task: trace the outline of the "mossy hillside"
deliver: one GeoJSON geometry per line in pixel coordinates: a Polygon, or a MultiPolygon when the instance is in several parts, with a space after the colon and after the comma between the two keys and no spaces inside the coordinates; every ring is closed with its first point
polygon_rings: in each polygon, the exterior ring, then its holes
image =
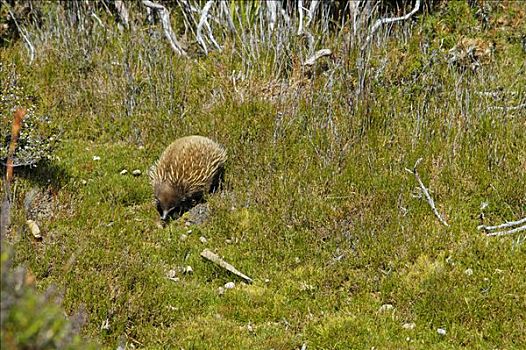
{"type": "MultiPolygon", "coordinates": [[[[372,52],[366,94],[353,101],[351,89],[357,84],[353,53],[330,62],[328,72],[306,78],[291,57],[284,80],[272,74],[272,61],[261,60],[257,73],[238,77],[242,62],[227,51],[196,60],[180,60],[161,42],[149,39],[140,31],[129,33],[94,31],[88,36],[78,33],[51,36],[42,43],[35,63],[29,69],[22,43],[0,51],[2,61],[14,61],[21,83],[36,94],[38,110],[46,112],[63,132],[51,168],[61,170],[61,180],[49,183],[60,209],[40,223],[45,236],[43,242],[34,242],[24,229],[23,194],[49,174],[35,170],[17,178],[17,203],[11,240],[16,250],[16,262],[30,267],[41,289],[54,285],[63,291],[67,313],[83,308],[88,316],[84,334],[112,348],[121,342],[145,347],[224,348],[299,348],[305,342],[309,348],[393,348],[520,347],[524,343],[525,243],[520,234],[507,238],[487,238],[478,231],[482,202],[489,203],[483,211],[487,223],[497,223],[526,216],[526,143],[524,110],[491,109],[517,104],[524,99],[524,52],[519,41],[507,39],[517,34],[497,19],[509,16],[505,9],[494,9],[491,25],[479,36],[497,41],[491,61],[474,71],[448,63],[448,52],[463,36],[478,36],[471,28],[479,23],[472,8],[452,2],[437,13],[421,19],[405,42],[394,38],[372,52]],[[174,138],[190,134],[206,135],[225,145],[229,154],[224,191],[209,197],[212,219],[203,226],[186,228],[174,223],[163,229],[156,228],[156,216],[146,170],[174,138]],[[199,258],[203,248],[213,249],[255,280],[253,285],[241,284],[221,295],[217,289],[234,277],[199,258]],[[451,227],[442,227],[419,192],[413,175],[406,171],[422,158],[418,171],[451,227]],[[178,283],[164,277],[169,270],[190,265],[194,274],[178,274],[178,283]],[[503,91],[501,100],[494,100],[480,92],[503,91]],[[138,168],[144,175],[134,178],[129,172],[138,168]],[[393,304],[394,310],[379,311],[383,304],[393,304]],[[411,330],[402,328],[404,322],[417,325],[411,330]],[[437,334],[437,328],[447,329],[445,337],[437,334]],[[108,330],[100,327],[108,319],[108,330]]],[[[520,13],[522,5],[516,3],[512,10],[520,13]]]]}

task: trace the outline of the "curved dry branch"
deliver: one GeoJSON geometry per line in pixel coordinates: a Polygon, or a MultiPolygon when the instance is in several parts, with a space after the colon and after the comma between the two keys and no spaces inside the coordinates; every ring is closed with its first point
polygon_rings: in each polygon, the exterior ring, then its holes
{"type": "Polygon", "coordinates": [[[142,3],[147,7],[154,10],[158,11],[160,15],[163,28],[165,35],[171,46],[174,52],[180,56],[187,57],[187,54],[177,39],[172,29],[170,20],[169,11],[162,5],[152,2],[148,0],[143,0],[142,3]]]}

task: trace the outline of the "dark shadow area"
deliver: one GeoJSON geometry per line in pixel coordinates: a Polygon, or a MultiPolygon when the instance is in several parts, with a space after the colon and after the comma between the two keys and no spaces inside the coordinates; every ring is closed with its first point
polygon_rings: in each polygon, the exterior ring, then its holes
{"type": "MultiPolygon", "coordinates": [[[[14,178],[20,177],[26,179],[33,185],[42,188],[50,186],[57,191],[63,187],[69,180],[70,176],[67,170],[53,163],[42,160],[34,165],[26,166],[18,166],[14,167],[14,178]]],[[[0,175],[5,179],[6,171],[6,163],[3,159],[0,163],[0,175]]]]}

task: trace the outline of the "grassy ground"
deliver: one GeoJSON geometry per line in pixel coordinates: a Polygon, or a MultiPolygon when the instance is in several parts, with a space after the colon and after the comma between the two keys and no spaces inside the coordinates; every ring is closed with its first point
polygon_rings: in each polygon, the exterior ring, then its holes
{"type": "Polygon", "coordinates": [[[16,251],[14,263],[28,266],[40,290],[53,285],[63,292],[67,314],[83,309],[88,319],[83,334],[106,347],[114,348],[119,344],[150,348],[217,348],[294,349],[306,344],[309,349],[470,348],[523,348],[526,344],[526,252],[523,233],[501,238],[488,238],[475,228],[482,222],[492,224],[526,217],[526,109],[502,109],[524,103],[526,87],[525,16],[526,7],[518,1],[493,8],[487,28],[482,26],[473,8],[455,1],[433,14],[418,20],[408,37],[401,32],[371,52],[364,92],[356,99],[359,71],[355,63],[356,52],[348,54],[334,40],[335,57],[321,73],[304,74],[293,55],[280,76],[272,75],[272,57],[258,61],[259,69],[239,75],[244,62],[230,49],[191,61],[175,57],[165,43],[147,38],[146,32],[105,32],[99,27],[88,36],[70,29],[42,36],[35,62],[30,67],[22,41],[0,50],[3,69],[19,76],[17,83],[33,101],[36,113],[49,115],[61,138],[52,161],[31,170],[17,171],[14,222],[8,238],[16,251]],[[206,135],[226,146],[229,155],[224,192],[210,196],[211,220],[202,226],[186,227],[177,222],[159,229],[146,170],[173,139],[188,134],[206,135]],[[50,213],[39,220],[44,236],[42,243],[31,239],[24,225],[23,195],[36,186],[47,199],[40,209],[50,213]],[[475,38],[494,46],[493,53],[465,62],[451,59],[450,50],[465,38],[475,38]],[[256,281],[247,286],[199,257],[203,248],[212,249],[256,281]],[[422,157],[418,170],[450,227],[441,226],[424,199],[412,174],[406,172],[422,157]],[[193,274],[177,273],[178,282],[166,278],[167,272],[191,265],[193,274]],[[233,280],[237,286],[220,295],[218,288],[233,280]],[[139,168],[143,175],[134,178],[130,172],[139,168]]]}

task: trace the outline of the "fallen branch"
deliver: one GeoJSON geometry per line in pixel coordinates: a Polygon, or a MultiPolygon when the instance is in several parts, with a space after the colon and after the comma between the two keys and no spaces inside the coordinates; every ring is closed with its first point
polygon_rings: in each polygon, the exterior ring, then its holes
{"type": "Polygon", "coordinates": [[[251,278],[242,273],[233,266],[219,257],[218,255],[207,249],[206,249],[202,251],[200,255],[204,258],[216,264],[230,272],[245,280],[248,283],[252,283],[253,281],[251,278]]]}
{"type": "Polygon", "coordinates": [[[502,224],[493,226],[479,225],[477,228],[477,229],[482,230],[482,229],[488,231],[488,230],[492,230],[510,227],[526,223],[526,218],[522,218],[524,219],[519,219],[521,220],[507,222],[502,224]]]}
{"type": "Polygon", "coordinates": [[[169,11],[162,5],[152,2],[148,0],[142,0],[143,5],[151,9],[157,10],[160,15],[163,28],[165,35],[171,46],[174,52],[179,55],[184,57],[188,57],[187,53],[182,47],[175,35],[172,29],[170,19],[169,11]]]}
{"type": "Polygon", "coordinates": [[[419,158],[416,162],[413,168],[413,170],[406,168],[405,170],[413,174],[415,177],[425,197],[433,212],[440,222],[447,227],[449,227],[449,225],[442,217],[438,211],[435,205],[434,201],[430,195],[428,190],[424,185],[417,171],[417,167],[418,165],[422,160],[422,158],[419,158]]]}
{"type": "Polygon", "coordinates": [[[415,6],[412,11],[403,16],[399,17],[382,18],[377,20],[372,27],[370,32],[366,39],[364,44],[361,49],[364,50],[371,40],[374,33],[378,30],[381,25],[409,19],[412,15],[418,11],[420,7],[420,0],[416,0],[415,6]]]}
{"type": "Polygon", "coordinates": [[[526,230],[526,225],[524,225],[507,231],[502,231],[486,233],[487,236],[500,236],[507,235],[515,233],[526,230]]]}
{"type": "Polygon", "coordinates": [[[523,224],[526,223],[526,218],[525,218],[515,221],[508,222],[498,225],[492,226],[480,225],[476,228],[479,230],[483,230],[486,231],[486,235],[489,236],[499,236],[511,234],[522,231],[526,230],[526,225],[514,228],[510,230],[505,231],[487,232],[489,231],[501,229],[523,224]]]}
{"type": "Polygon", "coordinates": [[[303,64],[303,66],[311,66],[320,58],[326,56],[330,56],[332,53],[333,52],[329,49],[321,49],[316,52],[306,60],[303,64]]]}
{"type": "Polygon", "coordinates": [[[526,109],[526,103],[522,103],[524,104],[520,104],[515,106],[506,107],[508,106],[491,106],[487,109],[492,110],[496,110],[511,111],[523,109],[526,109]]]}

